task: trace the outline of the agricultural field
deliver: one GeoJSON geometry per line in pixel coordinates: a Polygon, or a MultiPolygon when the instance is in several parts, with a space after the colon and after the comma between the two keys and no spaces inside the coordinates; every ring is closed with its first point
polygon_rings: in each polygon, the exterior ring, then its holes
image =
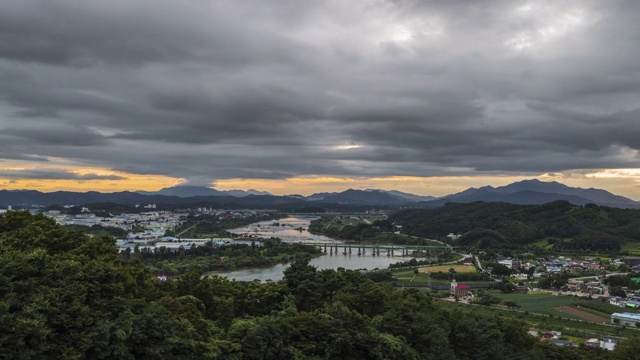
{"type": "Polygon", "coordinates": [[[451,264],[449,265],[428,266],[419,268],[419,272],[423,273],[428,272],[433,272],[431,273],[440,272],[448,272],[452,267],[456,273],[476,273],[477,271],[474,265],[465,265],[451,264]]]}
{"type": "MultiPolygon", "coordinates": [[[[601,337],[602,335],[617,336],[621,336],[631,338],[639,335],[640,331],[634,328],[613,326],[606,324],[600,324],[588,322],[582,320],[559,316],[540,315],[529,312],[521,308],[517,311],[481,306],[474,306],[474,310],[480,313],[490,314],[518,319],[526,322],[532,327],[540,329],[549,330],[561,331],[564,336],[573,336],[581,338],[601,337]]],[[[442,301],[441,306],[450,308],[461,307],[467,307],[471,305],[447,301],[442,301]]]]}
{"type": "Polygon", "coordinates": [[[580,319],[580,317],[554,309],[559,307],[568,306],[576,302],[576,298],[571,296],[557,296],[544,293],[528,294],[519,293],[503,294],[498,291],[492,291],[490,294],[500,299],[504,302],[511,301],[521,306],[519,310],[542,314],[562,317],[572,319],[580,319]]]}
{"type": "Polygon", "coordinates": [[[547,239],[542,239],[532,244],[533,245],[541,249],[547,250],[551,250],[552,246],[552,245],[548,243],[547,239]]]}
{"type": "Polygon", "coordinates": [[[610,321],[610,317],[605,314],[599,314],[595,311],[587,311],[591,309],[578,309],[574,307],[568,306],[561,306],[554,309],[564,313],[573,315],[583,320],[597,323],[608,324],[610,321]]]}
{"type": "Polygon", "coordinates": [[[398,282],[402,283],[406,283],[410,282],[427,284],[428,283],[448,283],[449,281],[447,280],[433,279],[429,277],[426,273],[420,273],[416,275],[413,270],[401,270],[397,271],[392,271],[394,277],[398,282]]]}
{"type": "Polygon", "coordinates": [[[627,252],[631,255],[637,256],[640,256],[640,244],[639,242],[635,242],[633,243],[629,243],[622,245],[622,250],[625,251],[629,251],[627,252]]]}
{"type": "MultiPolygon", "coordinates": [[[[477,273],[476,269],[473,265],[468,265],[446,264],[448,265],[426,266],[418,268],[418,274],[414,274],[416,269],[403,269],[391,270],[397,282],[434,283],[448,283],[452,280],[448,278],[444,279],[431,277],[429,274],[438,273],[438,272],[447,273],[452,268],[459,274],[473,274],[477,273]]],[[[474,281],[464,281],[465,283],[474,281]]]]}

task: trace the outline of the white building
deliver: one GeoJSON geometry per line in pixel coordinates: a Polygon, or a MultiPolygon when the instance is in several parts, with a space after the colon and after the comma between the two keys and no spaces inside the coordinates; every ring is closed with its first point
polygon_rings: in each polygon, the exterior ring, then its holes
{"type": "Polygon", "coordinates": [[[636,326],[637,323],[640,323],[640,314],[636,313],[613,313],[611,316],[612,323],[616,323],[621,325],[632,326],[636,326]]]}

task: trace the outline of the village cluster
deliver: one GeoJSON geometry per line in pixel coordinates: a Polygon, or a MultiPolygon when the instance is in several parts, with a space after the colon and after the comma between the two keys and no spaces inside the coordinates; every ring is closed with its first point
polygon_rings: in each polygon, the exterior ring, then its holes
{"type": "MultiPolygon", "coordinates": [[[[213,238],[195,239],[167,236],[167,233],[176,229],[181,226],[189,215],[197,217],[203,215],[217,216],[219,220],[238,219],[246,219],[275,211],[273,210],[235,210],[204,208],[198,208],[175,211],[148,211],[137,213],[109,214],[109,217],[95,215],[104,212],[83,207],[79,214],[65,214],[58,210],[46,211],[45,215],[52,218],[60,225],[76,225],[89,227],[96,226],[108,227],[121,229],[127,232],[125,236],[117,239],[116,244],[120,251],[124,251],[128,248],[132,249],[138,245],[139,250],[147,249],[154,251],[158,248],[163,247],[171,251],[176,251],[181,247],[188,250],[192,246],[200,246],[210,242],[217,246],[227,245],[234,240],[227,238],[213,238]]],[[[144,206],[145,210],[155,208],[151,205],[144,206]]]]}

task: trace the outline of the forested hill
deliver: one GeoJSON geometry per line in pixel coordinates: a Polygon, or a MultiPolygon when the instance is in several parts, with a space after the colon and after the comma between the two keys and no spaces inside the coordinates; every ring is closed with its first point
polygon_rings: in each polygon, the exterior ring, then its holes
{"type": "Polygon", "coordinates": [[[617,250],[626,242],[640,241],[640,210],[612,208],[590,204],[582,206],[573,205],[565,201],[557,201],[541,205],[518,205],[507,203],[494,203],[478,202],[462,204],[458,203],[450,203],[440,208],[404,210],[391,215],[390,220],[403,226],[402,231],[407,234],[431,238],[444,238],[448,233],[464,234],[458,241],[458,245],[470,245],[486,248],[520,247],[546,238],[557,249],[617,250]]]}
{"type": "Polygon", "coordinates": [[[118,256],[112,239],[105,237],[86,238],[81,232],[60,227],[52,220],[41,215],[33,216],[25,212],[8,212],[0,218],[0,359],[366,359],[502,359],[546,351],[565,352],[552,347],[541,345],[526,334],[527,326],[522,322],[476,314],[471,311],[455,311],[442,308],[426,294],[417,290],[395,291],[391,283],[376,283],[358,271],[317,270],[304,261],[295,263],[286,270],[283,281],[262,283],[229,281],[222,278],[202,278],[199,272],[191,271],[168,281],[154,279],[147,267],[138,260],[127,260],[118,256]]]}

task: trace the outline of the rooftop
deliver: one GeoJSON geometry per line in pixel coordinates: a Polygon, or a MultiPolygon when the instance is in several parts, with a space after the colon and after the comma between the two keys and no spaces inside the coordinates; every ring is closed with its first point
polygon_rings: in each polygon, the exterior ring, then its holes
{"type": "Polygon", "coordinates": [[[611,315],[613,319],[615,317],[621,318],[632,319],[630,320],[640,321],[640,314],[638,313],[631,313],[626,312],[622,313],[614,313],[611,315]]]}

